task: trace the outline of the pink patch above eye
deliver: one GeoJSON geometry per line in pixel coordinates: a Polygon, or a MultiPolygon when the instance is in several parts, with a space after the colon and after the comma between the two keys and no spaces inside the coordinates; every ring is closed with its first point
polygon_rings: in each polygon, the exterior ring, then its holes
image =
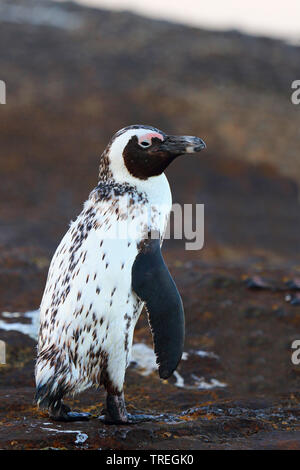
{"type": "Polygon", "coordinates": [[[147,133],[139,137],[138,142],[139,140],[139,144],[140,143],[144,141],[150,142],[150,143],[152,142],[152,138],[157,138],[163,141],[163,136],[160,134],[156,132],[150,132],[152,133],[147,133]]]}

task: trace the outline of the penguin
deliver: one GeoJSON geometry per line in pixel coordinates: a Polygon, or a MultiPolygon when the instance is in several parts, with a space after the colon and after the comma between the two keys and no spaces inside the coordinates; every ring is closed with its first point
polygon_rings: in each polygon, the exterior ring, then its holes
{"type": "Polygon", "coordinates": [[[184,312],[181,298],[161,254],[161,247],[172,203],[170,188],[164,171],[173,160],[182,154],[196,154],[206,147],[204,141],[198,137],[168,135],[154,127],[146,125],[131,125],[120,130],[113,136],[100,158],[98,185],[93,189],[76,220],[71,222],[68,230],[56,250],[51,262],[40,308],[40,323],[35,371],[36,385],[35,401],[40,408],[47,409],[51,419],[58,421],[88,420],[90,414],[72,411],[63,401],[64,396],[77,394],[92,386],[104,386],[106,393],[106,408],[104,417],[105,423],[121,423],[134,422],[134,418],[126,410],[123,388],[126,368],[129,364],[135,326],[144,305],[148,316],[160,377],[166,379],[171,376],[182,356],[184,340],[184,312]]]}

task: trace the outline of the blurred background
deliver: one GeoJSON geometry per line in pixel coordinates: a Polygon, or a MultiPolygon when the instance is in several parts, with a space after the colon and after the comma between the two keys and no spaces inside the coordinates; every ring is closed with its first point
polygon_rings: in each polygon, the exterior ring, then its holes
{"type": "Polygon", "coordinates": [[[179,159],[168,171],[175,202],[196,202],[205,204],[206,214],[205,222],[206,232],[205,250],[193,253],[193,257],[238,260],[248,259],[255,260],[267,259],[272,263],[297,261],[299,244],[299,214],[298,181],[300,177],[299,140],[299,108],[291,103],[291,85],[299,71],[299,48],[290,42],[296,42],[299,5],[292,1],[295,10],[272,5],[272,15],[267,15],[270,2],[243,2],[243,7],[234,8],[239,2],[231,1],[226,7],[216,8],[218,2],[189,2],[180,6],[173,2],[151,2],[151,7],[137,1],[89,1],[107,9],[100,10],[69,2],[27,1],[0,2],[1,36],[0,72],[7,87],[7,104],[1,107],[1,228],[0,243],[6,245],[39,247],[49,253],[54,249],[69,220],[77,214],[81,204],[97,181],[98,160],[111,135],[120,128],[133,123],[147,123],[170,133],[200,135],[206,140],[208,149],[199,159],[179,159]],[[166,20],[203,24],[207,27],[217,26],[236,29],[222,31],[185,26],[166,20]],[[136,15],[135,11],[163,18],[159,20],[136,15]],[[116,7],[131,8],[132,12],[116,11],[116,7]],[[261,36],[251,36],[242,31],[249,30],[261,36]],[[267,33],[285,40],[267,38],[267,33]]]}
{"type": "MultiPolygon", "coordinates": [[[[298,1],[276,2],[246,1],[208,2],[189,0],[181,4],[169,1],[83,0],[79,3],[43,0],[0,0],[0,79],[6,82],[6,105],[0,105],[0,314],[3,330],[0,335],[9,345],[10,364],[1,370],[2,386],[32,385],[34,341],[6,325],[17,322],[8,314],[21,311],[21,324],[31,321],[23,314],[39,306],[51,257],[70,220],[76,217],[97,180],[99,157],[113,133],[127,125],[141,123],[155,126],[170,134],[198,135],[205,140],[208,149],[197,158],[181,157],[167,171],[175,203],[201,203],[205,205],[205,245],[201,251],[184,251],[184,241],[166,241],[164,248],[165,258],[184,298],[187,322],[187,349],[213,351],[221,360],[199,356],[179,371],[193,388],[192,371],[227,385],[218,389],[215,398],[254,394],[297,393],[299,372],[290,362],[290,343],[299,336],[300,312],[297,301],[300,264],[299,237],[300,230],[299,191],[300,169],[300,107],[291,103],[292,82],[300,78],[300,6],[298,1]]],[[[212,396],[198,386],[196,398],[173,398],[183,407],[212,396]]],[[[137,338],[152,345],[144,317],[137,327],[137,338]]]]}

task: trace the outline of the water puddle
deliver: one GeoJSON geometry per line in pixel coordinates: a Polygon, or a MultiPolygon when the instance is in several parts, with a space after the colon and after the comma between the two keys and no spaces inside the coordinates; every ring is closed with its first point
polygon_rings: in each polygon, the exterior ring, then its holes
{"type": "Polygon", "coordinates": [[[28,311],[24,313],[16,312],[2,312],[0,322],[0,329],[8,331],[17,331],[26,335],[27,335],[33,339],[37,340],[38,335],[39,323],[39,309],[37,310],[28,311]],[[19,319],[19,321],[12,322],[11,319],[19,319]],[[26,320],[23,324],[22,320],[26,320]],[[29,318],[30,322],[27,322],[29,318]]]}
{"type": "MultiPolygon", "coordinates": [[[[134,343],[132,349],[131,360],[130,364],[141,376],[148,376],[153,372],[157,371],[156,357],[153,349],[144,343],[134,343]]],[[[185,367],[182,362],[182,365],[183,372],[181,374],[177,371],[173,373],[175,379],[174,386],[187,389],[202,389],[207,390],[215,388],[223,388],[227,386],[227,384],[214,378],[206,379],[203,377],[199,377],[193,373],[189,374],[189,378],[184,378],[185,367]]],[[[196,351],[183,352],[182,361],[194,360],[195,357],[206,358],[217,360],[220,358],[213,352],[198,350],[196,351]]]]}
{"type": "Polygon", "coordinates": [[[152,348],[143,343],[135,343],[132,347],[130,365],[133,365],[136,370],[143,376],[149,376],[150,374],[158,369],[156,362],[156,357],[154,352],[152,348]]]}

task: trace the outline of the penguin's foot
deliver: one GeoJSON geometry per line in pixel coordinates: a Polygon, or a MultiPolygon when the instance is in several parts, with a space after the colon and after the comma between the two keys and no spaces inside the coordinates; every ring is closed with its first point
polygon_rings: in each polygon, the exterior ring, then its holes
{"type": "Polygon", "coordinates": [[[142,422],[151,421],[158,419],[152,415],[140,414],[135,414],[135,415],[127,413],[125,404],[124,395],[123,393],[120,395],[115,395],[107,394],[107,407],[103,415],[98,418],[106,424],[134,424],[142,422]]]}
{"type": "Polygon", "coordinates": [[[75,421],[86,421],[89,419],[90,415],[89,413],[81,412],[72,412],[70,408],[66,405],[61,402],[57,402],[56,406],[51,406],[49,409],[49,416],[52,420],[57,421],[62,421],[66,422],[75,421]]]}
{"type": "Polygon", "coordinates": [[[107,394],[106,405],[107,403],[107,409],[105,410],[104,421],[107,424],[124,424],[128,423],[128,416],[125,404],[124,395],[123,392],[121,395],[117,395],[107,394]]]}

